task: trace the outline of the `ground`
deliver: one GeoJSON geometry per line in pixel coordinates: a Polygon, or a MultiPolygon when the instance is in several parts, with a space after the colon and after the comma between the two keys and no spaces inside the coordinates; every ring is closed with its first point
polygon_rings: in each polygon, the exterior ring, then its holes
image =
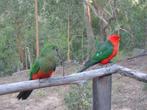
{"type": "MultiPolygon", "coordinates": [[[[46,88],[40,89],[33,91],[32,95],[25,101],[17,101],[16,97],[18,93],[16,93],[5,95],[0,96],[0,110],[68,110],[64,102],[64,96],[68,91],[71,87],[67,85],[65,86],[46,88]]],[[[137,81],[133,79],[116,74],[117,75],[113,75],[112,92],[112,110],[147,110],[147,86],[142,82],[137,81]]],[[[129,61],[125,61],[120,63],[120,64],[129,68],[132,68],[147,73],[147,57],[141,57],[143,58],[139,58],[129,61]]],[[[26,80],[28,76],[26,72],[22,72],[21,75],[19,72],[12,75],[13,76],[1,77],[0,80],[0,84],[19,81],[26,80]]],[[[69,64],[64,68],[66,73],[68,74],[76,71],[78,67],[74,64],[69,64]]],[[[62,75],[62,67],[58,67],[55,76],[58,75],[62,75]]]]}
{"type": "MultiPolygon", "coordinates": [[[[122,76],[118,74],[117,75],[113,75],[112,91],[112,110],[147,110],[147,84],[143,83],[144,82],[137,81],[134,79],[122,76]]],[[[142,57],[129,61],[125,61],[120,64],[124,66],[130,68],[147,73],[147,57],[142,57]]]]}

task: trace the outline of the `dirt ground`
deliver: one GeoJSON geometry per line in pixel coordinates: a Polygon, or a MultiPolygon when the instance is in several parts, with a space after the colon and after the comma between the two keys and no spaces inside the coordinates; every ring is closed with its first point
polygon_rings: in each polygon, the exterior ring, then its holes
{"type": "MultiPolygon", "coordinates": [[[[144,83],[131,78],[130,78],[116,74],[118,75],[113,75],[112,92],[112,110],[147,110],[147,84],[144,83]]],[[[143,71],[141,72],[147,73],[147,58],[146,56],[144,57],[135,59],[128,62],[128,61],[123,62],[120,64],[126,67],[134,69],[138,71],[143,71]]]]}
{"type": "MultiPolygon", "coordinates": [[[[55,87],[39,89],[38,90],[34,90],[30,97],[25,101],[17,101],[16,97],[18,93],[16,93],[5,95],[0,96],[0,110],[68,110],[64,102],[64,96],[68,91],[71,87],[67,85],[65,86],[55,87]]],[[[142,82],[137,81],[133,79],[116,74],[117,75],[113,75],[112,92],[112,110],[147,110],[147,84],[146,87],[145,89],[145,84],[142,82]]],[[[121,65],[141,71],[147,73],[147,57],[141,57],[143,58],[138,58],[128,62],[122,62],[121,65]]],[[[28,74],[25,72],[20,73],[16,73],[11,76],[3,77],[0,78],[0,84],[25,80],[27,80],[28,74]]],[[[77,68],[77,66],[72,64],[68,64],[70,65],[65,66],[65,73],[69,74],[70,73],[76,72],[77,68]]],[[[60,75],[62,75],[62,67],[58,67],[55,76],[60,75]]]]}

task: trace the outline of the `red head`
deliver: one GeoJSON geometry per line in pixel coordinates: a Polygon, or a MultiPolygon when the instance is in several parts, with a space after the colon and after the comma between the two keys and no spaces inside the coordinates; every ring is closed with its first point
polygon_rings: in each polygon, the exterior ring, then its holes
{"type": "Polygon", "coordinates": [[[108,38],[109,41],[117,43],[120,41],[120,36],[116,34],[111,34],[113,35],[109,35],[108,38]]]}

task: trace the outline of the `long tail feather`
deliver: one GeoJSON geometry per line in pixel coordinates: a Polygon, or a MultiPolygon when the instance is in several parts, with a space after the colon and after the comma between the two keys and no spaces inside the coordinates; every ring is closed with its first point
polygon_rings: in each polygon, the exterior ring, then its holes
{"type": "Polygon", "coordinates": [[[77,72],[82,72],[86,70],[92,66],[100,62],[91,62],[89,59],[84,65],[84,67],[80,70],[77,72]]]}
{"type": "Polygon", "coordinates": [[[17,99],[20,100],[20,99],[24,100],[28,98],[29,97],[33,90],[26,90],[28,91],[23,91],[18,94],[17,99]]]}
{"type": "Polygon", "coordinates": [[[82,72],[89,68],[90,67],[83,67],[82,69],[77,72],[82,72]]]}

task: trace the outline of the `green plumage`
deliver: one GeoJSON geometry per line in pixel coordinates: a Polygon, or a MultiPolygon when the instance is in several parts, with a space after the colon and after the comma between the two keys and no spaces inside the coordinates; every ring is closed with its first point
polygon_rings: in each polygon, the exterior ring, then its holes
{"type": "MultiPolygon", "coordinates": [[[[49,45],[44,46],[44,47],[41,52],[39,57],[37,58],[36,59],[30,71],[30,78],[28,79],[32,80],[32,76],[35,74],[37,74],[37,72],[41,70],[42,72],[47,73],[52,70],[54,71],[56,67],[57,59],[57,50],[56,50],[57,48],[55,46],[51,45],[47,44],[49,45]]],[[[22,91],[17,95],[17,99],[21,100],[20,99],[24,100],[28,98],[32,92],[34,90],[25,90],[27,91],[22,91]]]]}
{"type": "Polygon", "coordinates": [[[108,55],[111,55],[113,51],[113,46],[111,42],[110,41],[106,41],[103,45],[100,46],[102,47],[98,47],[97,50],[93,56],[89,58],[89,59],[84,65],[83,69],[82,69],[78,72],[81,72],[85,70],[91,66],[98,63],[104,59],[108,57],[110,56],[108,55]]]}
{"type": "Polygon", "coordinates": [[[57,55],[56,48],[56,47],[52,45],[47,45],[45,46],[44,47],[41,52],[39,57],[37,58],[36,59],[30,71],[30,79],[32,79],[32,75],[35,74],[40,70],[46,73],[50,70],[55,70],[57,61],[56,53],[57,55]]]}

